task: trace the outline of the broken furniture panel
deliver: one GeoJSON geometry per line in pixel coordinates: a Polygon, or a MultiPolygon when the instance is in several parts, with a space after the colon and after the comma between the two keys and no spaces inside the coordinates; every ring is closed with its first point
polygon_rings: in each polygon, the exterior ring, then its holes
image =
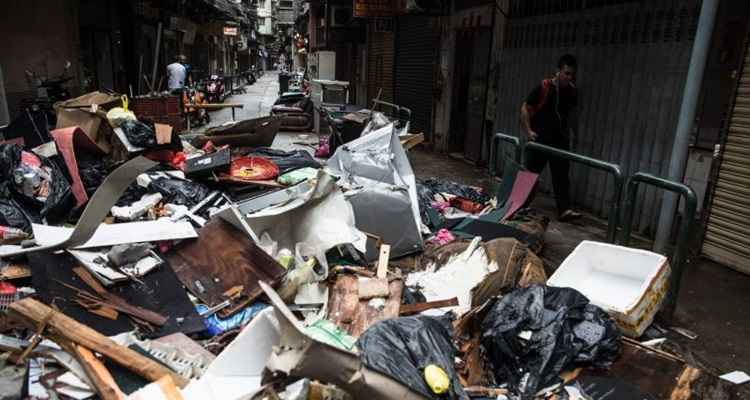
{"type": "Polygon", "coordinates": [[[328,306],[328,319],[356,338],[360,335],[370,326],[376,322],[387,319],[398,317],[404,283],[401,279],[391,279],[388,284],[389,294],[387,298],[360,299],[359,292],[359,280],[357,276],[350,274],[338,274],[330,292],[328,306]]]}
{"type": "Polygon", "coordinates": [[[190,292],[211,308],[228,300],[230,305],[218,312],[225,317],[250,303],[263,293],[257,282],[263,281],[275,287],[287,272],[280,264],[259,247],[255,243],[247,234],[220,218],[214,218],[202,228],[198,239],[181,243],[166,256],[180,280],[190,292]],[[230,294],[234,290],[236,295],[230,294]]]}
{"type": "MultiPolygon", "coordinates": [[[[125,313],[120,313],[116,320],[111,320],[88,311],[75,301],[77,297],[76,288],[88,292],[95,291],[72,271],[78,264],[76,259],[66,253],[56,254],[45,252],[37,252],[28,255],[32,272],[32,282],[38,293],[38,298],[47,304],[53,304],[62,312],[83,324],[95,327],[104,335],[112,335],[132,330],[134,326],[125,313]]],[[[169,317],[162,327],[153,326],[154,330],[143,332],[150,337],[158,337],[177,332],[189,334],[205,330],[203,322],[190,301],[175,274],[166,264],[141,278],[137,283],[120,284],[107,288],[107,291],[125,300],[129,304],[169,317]]]]}

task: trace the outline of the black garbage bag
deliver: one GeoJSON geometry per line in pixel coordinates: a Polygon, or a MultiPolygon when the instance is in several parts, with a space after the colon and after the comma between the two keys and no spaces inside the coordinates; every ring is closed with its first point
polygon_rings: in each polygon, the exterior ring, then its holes
{"type": "Polygon", "coordinates": [[[254,156],[266,158],[278,166],[280,175],[290,171],[307,167],[320,168],[321,166],[312,156],[309,152],[302,150],[286,151],[265,147],[261,147],[251,150],[246,156],[254,156]]]}
{"type": "Polygon", "coordinates": [[[437,179],[438,178],[427,178],[429,179],[422,180],[418,182],[431,190],[433,194],[442,193],[447,193],[467,199],[477,203],[483,204],[490,200],[490,196],[483,191],[480,191],[470,186],[461,184],[455,182],[437,179]]]}
{"type": "Polygon", "coordinates": [[[210,193],[210,189],[203,184],[193,181],[176,178],[163,178],[154,180],[148,185],[149,192],[158,192],[163,196],[165,203],[180,205],[184,205],[190,208],[196,205],[210,193]]]}
{"type": "Polygon", "coordinates": [[[44,157],[28,153],[27,157],[34,160],[38,159],[36,167],[32,167],[28,164],[24,163],[22,154],[23,149],[20,145],[12,144],[0,144],[0,179],[1,191],[15,200],[17,205],[23,208],[28,215],[44,218],[51,223],[56,223],[67,219],[75,206],[75,202],[69,182],[66,176],[57,164],[44,157]],[[33,173],[38,172],[38,184],[47,183],[46,197],[42,199],[24,193],[23,186],[25,182],[24,174],[33,173]],[[41,175],[49,176],[43,179],[41,175]]]}
{"type": "Polygon", "coordinates": [[[494,369],[495,377],[498,382],[508,382],[512,390],[523,399],[532,399],[538,390],[556,382],[560,372],[577,364],[584,364],[601,368],[609,367],[619,353],[621,336],[613,320],[600,308],[591,304],[585,296],[573,289],[535,285],[530,287],[517,289],[497,300],[483,320],[481,342],[494,369]]]}
{"type": "Polygon", "coordinates": [[[120,127],[130,143],[136,147],[151,148],[157,146],[155,133],[154,129],[150,126],[140,121],[127,120],[120,125],[120,127]]]}
{"type": "Polygon", "coordinates": [[[78,168],[80,177],[85,190],[88,196],[91,196],[98,188],[102,184],[108,173],[106,162],[100,158],[81,156],[78,160],[78,168]]]}
{"type": "Polygon", "coordinates": [[[422,303],[427,301],[423,293],[417,288],[405,287],[402,293],[402,297],[401,304],[415,304],[422,303]]]}
{"type": "Polygon", "coordinates": [[[452,331],[451,320],[447,317],[438,318],[425,316],[413,316],[390,319],[376,323],[366,330],[357,341],[357,346],[360,350],[360,356],[364,364],[372,369],[389,376],[428,398],[462,399],[467,398],[454,367],[456,351],[452,341],[452,331]],[[441,395],[434,394],[426,384],[423,374],[424,367],[435,364],[446,372],[451,381],[448,391],[441,395]]]}
{"type": "Polygon", "coordinates": [[[11,198],[4,196],[0,200],[0,226],[6,226],[20,229],[27,233],[31,234],[32,232],[31,224],[32,222],[29,216],[25,214],[22,208],[11,198]]]}

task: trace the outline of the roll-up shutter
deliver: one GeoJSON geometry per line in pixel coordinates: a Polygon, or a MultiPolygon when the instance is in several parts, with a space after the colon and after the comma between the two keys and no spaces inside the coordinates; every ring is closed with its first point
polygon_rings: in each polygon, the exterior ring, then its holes
{"type": "Polygon", "coordinates": [[[435,35],[433,27],[433,18],[426,16],[404,16],[397,19],[395,48],[396,49],[394,81],[395,103],[401,106],[409,108],[412,112],[411,119],[411,132],[423,132],[429,137],[431,131],[433,96],[433,78],[436,53],[439,49],[439,38],[435,35]]]}
{"type": "Polygon", "coordinates": [[[744,54],[746,54],[733,107],[722,158],[716,182],[702,251],[705,257],[746,273],[750,274],[750,45],[744,54]]]}
{"type": "Polygon", "coordinates": [[[375,19],[370,22],[368,27],[367,74],[368,107],[369,101],[377,96],[381,89],[380,99],[389,102],[393,102],[393,76],[394,46],[393,19],[375,19]]]}

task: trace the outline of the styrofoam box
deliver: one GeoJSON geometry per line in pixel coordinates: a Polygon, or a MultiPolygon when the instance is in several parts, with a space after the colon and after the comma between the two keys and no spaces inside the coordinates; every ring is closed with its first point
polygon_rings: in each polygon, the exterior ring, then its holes
{"type": "Polygon", "coordinates": [[[547,282],[549,286],[574,288],[589,298],[591,303],[600,307],[611,314],[624,334],[633,337],[638,337],[650,325],[666,294],[670,272],[668,260],[663,255],[648,251],[593,241],[582,241],[563,262],[547,282]]]}

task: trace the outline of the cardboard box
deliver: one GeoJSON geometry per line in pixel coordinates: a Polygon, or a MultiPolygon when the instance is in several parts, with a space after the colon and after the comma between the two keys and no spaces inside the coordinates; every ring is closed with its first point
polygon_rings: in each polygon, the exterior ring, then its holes
{"type": "Polygon", "coordinates": [[[110,152],[112,145],[112,136],[113,132],[106,118],[106,111],[114,107],[122,106],[120,97],[100,92],[91,92],[73,99],[62,102],[55,105],[56,115],[57,118],[56,129],[72,127],[79,127],[100,149],[106,153],[110,152]]]}
{"type": "Polygon", "coordinates": [[[564,261],[548,281],[549,286],[574,288],[589,298],[591,303],[600,307],[610,313],[624,334],[633,337],[639,337],[652,322],[667,292],[670,273],[670,268],[667,258],[663,255],[648,251],[592,241],[582,241],[564,261]]]}

